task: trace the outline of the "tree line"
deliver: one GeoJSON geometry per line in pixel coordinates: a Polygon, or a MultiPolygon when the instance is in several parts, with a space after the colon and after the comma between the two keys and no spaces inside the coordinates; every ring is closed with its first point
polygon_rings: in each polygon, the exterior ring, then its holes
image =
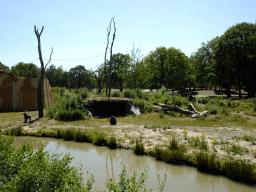
{"type": "MultiPolygon", "coordinates": [[[[188,57],[179,49],[172,47],[168,48],[161,46],[144,57],[140,53],[140,49],[134,46],[130,54],[117,53],[112,55],[112,59],[111,64],[109,60],[106,61],[107,72],[111,66],[111,84],[113,88],[117,88],[121,91],[125,88],[138,89],[143,89],[147,88],[152,89],[157,89],[163,86],[173,90],[179,87],[223,87],[226,91],[227,97],[231,96],[230,88],[236,87],[239,91],[239,96],[241,96],[241,89],[245,88],[249,97],[254,97],[256,90],[256,33],[256,24],[243,22],[235,25],[227,29],[223,35],[214,38],[206,43],[202,43],[200,48],[188,57]]],[[[105,87],[106,79],[104,72],[104,62],[94,71],[85,69],[84,65],[79,65],[70,69],[69,71],[64,71],[61,66],[57,68],[53,65],[46,69],[45,73],[45,77],[49,79],[51,86],[57,86],[71,88],[77,88],[86,87],[90,89],[94,88],[98,88],[99,92],[105,87]]],[[[0,69],[10,72],[18,77],[39,78],[41,69],[32,63],[19,63],[10,69],[0,62],[0,69]]]]}

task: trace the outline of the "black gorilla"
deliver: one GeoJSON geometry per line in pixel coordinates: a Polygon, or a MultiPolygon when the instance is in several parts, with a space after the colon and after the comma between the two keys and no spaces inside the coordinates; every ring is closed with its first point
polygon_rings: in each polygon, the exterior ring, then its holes
{"type": "Polygon", "coordinates": [[[31,116],[29,114],[25,113],[24,114],[24,119],[26,124],[27,122],[27,120],[30,119],[30,124],[31,122],[31,116]]]}
{"type": "Polygon", "coordinates": [[[192,101],[196,102],[195,101],[195,96],[193,95],[189,95],[189,99],[187,100],[192,101]]]}
{"type": "Polygon", "coordinates": [[[116,118],[113,116],[111,116],[110,123],[112,125],[116,125],[116,118]]]}

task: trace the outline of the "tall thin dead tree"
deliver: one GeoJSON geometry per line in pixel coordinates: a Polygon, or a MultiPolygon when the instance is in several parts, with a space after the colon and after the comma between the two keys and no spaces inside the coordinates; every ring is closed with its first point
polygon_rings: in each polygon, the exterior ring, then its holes
{"type": "Polygon", "coordinates": [[[41,65],[41,75],[39,79],[39,82],[37,88],[37,103],[39,115],[39,118],[43,117],[43,104],[42,100],[41,89],[42,87],[45,74],[45,70],[48,64],[50,63],[52,54],[53,52],[53,47],[51,52],[49,61],[48,62],[44,68],[44,63],[42,57],[41,48],[40,37],[43,31],[44,27],[44,25],[42,28],[40,33],[38,32],[38,28],[37,30],[35,25],[34,28],[34,30],[37,37],[38,43],[38,49],[39,57],[41,65]]]}
{"type": "Polygon", "coordinates": [[[114,17],[113,17],[110,22],[110,24],[108,28],[107,29],[108,33],[107,40],[107,45],[105,53],[105,60],[104,71],[105,75],[106,87],[106,98],[107,96],[107,91],[109,87],[109,92],[108,97],[110,97],[111,87],[111,75],[112,59],[112,49],[115,37],[116,28],[115,27],[114,17]],[[109,43],[109,37],[111,29],[111,23],[113,19],[114,26],[114,30],[112,42],[110,52],[110,59],[109,66],[108,77],[107,79],[106,64],[106,56],[109,43]]]}

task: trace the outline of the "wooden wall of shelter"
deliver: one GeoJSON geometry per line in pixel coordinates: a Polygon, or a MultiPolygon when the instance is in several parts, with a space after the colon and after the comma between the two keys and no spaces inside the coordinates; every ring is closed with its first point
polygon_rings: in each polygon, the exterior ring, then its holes
{"type": "MultiPolygon", "coordinates": [[[[0,70],[0,111],[2,112],[13,111],[24,111],[37,110],[37,97],[36,90],[38,85],[39,79],[40,78],[18,78],[16,77],[12,74],[8,72],[0,70]]],[[[45,109],[54,104],[55,102],[55,97],[52,90],[48,80],[47,78],[44,78],[41,94],[42,94],[43,108],[45,109]]]]}

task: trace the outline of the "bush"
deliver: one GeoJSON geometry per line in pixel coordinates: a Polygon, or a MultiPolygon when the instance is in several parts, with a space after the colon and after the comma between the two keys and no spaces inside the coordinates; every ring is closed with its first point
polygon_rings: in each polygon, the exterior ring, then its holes
{"type": "Polygon", "coordinates": [[[110,137],[109,139],[109,143],[108,143],[110,148],[115,149],[117,148],[117,144],[116,139],[115,137],[110,137]]]}
{"type": "Polygon", "coordinates": [[[141,99],[143,99],[144,94],[142,90],[140,89],[135,89],[136,98],[137,97],[141,99]]]}
{"type": "Polygon", "coordinates": [[[95,136],[94,141],[93,139],[93,144],[98,145],[100,146],[108,144],[107,143],[107,139],[104,133],[104,132],[101,133],[95,136]]]}
{"type": "Polygon", "coordinates": [[[112,92],[111,91],[111,96],[114,97],[120,97],[120,92],[116,91],[112,92]]]}
{"type": "Polygon", "coordinates": [[[17,128],[12,128],[11,130],[7,131],[7,135],[8,134],[12,136],[21,136],[22,134],[22,129],[20,126],[17,128]]]}
{"type": "Polygon", "coordinates": [[[208,110],[209,114],[217,114],[219,107],[218,107],[214,105],[207,104],[205,107],[206,110],[208,110]]]}
{"type": "Polygon", "coordinates": [[[55,154],[49,155],[49,153],[44,151],[42,146],[37,150],[39,151],[34,151],[30,145],[26,144],[22,145],[21,149],[17,150],[14,144],[13,146],[14,137],[7,138],[0,135],[0,158],[5,160],[1,161],[0,168],[0,184],[0,191],[49,191],[49,189],[61,189],[64,191],[86,191],[83,183],[83,179],[82,174],[78,172],[78,170],[74,168],[69,166],[72,159],[67,153],[61,160],[59,155],[55,154]]]}

